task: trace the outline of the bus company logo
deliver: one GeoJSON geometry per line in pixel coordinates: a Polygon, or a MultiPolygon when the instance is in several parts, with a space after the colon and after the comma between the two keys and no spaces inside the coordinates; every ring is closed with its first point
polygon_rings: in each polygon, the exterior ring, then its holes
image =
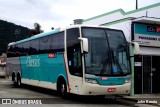
{"type": "Polygon", "coordinates": [[[102,80],[107,80],[109,78],[107,77],[101,77],[102,80]]]}
{"type": "Polygon", "coordinates": [[[160,26],[147,26],[147,31],[149,32],[153,32],[160,33],[160,26]]]}
{"type": "Polygon", "coordinates": [[[27,67],[39,67],[40,65],[40,59],[34,59],[30,57],[27,57],[26,63],[27,67]]]}
{"type": "Polygon", "coordinates": [[[49,53],[48,56],[48,58],[56,58],[57,56],[57,54],[55,53],[49,53]]]}

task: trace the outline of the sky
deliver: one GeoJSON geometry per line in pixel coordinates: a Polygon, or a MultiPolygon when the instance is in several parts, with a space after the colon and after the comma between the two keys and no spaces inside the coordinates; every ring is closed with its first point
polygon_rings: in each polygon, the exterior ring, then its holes
{"type": "MultiPolygon", "coordinates": [[[[32,29],[34,28],[34,24],[35,22],[40,24],[42,28],[40,28],[46,32],[51,30],[51,27],[58,28],[62,27],[66,27],[73,23],[74,18],[75,19],[86,19],[105,13],[118,9],[122,9],[126,12],[130,11],[135,9],[136,0],[0,0],[0,10],[1,16],[0,14],[0,19],[3,20],[14,23],[17,25],[21,25],[22,26],[30,28],[28,29],[32,29]]],[[[160,0],[138,0],[138,8],[140,8],[160,2],[160,0]]]]}

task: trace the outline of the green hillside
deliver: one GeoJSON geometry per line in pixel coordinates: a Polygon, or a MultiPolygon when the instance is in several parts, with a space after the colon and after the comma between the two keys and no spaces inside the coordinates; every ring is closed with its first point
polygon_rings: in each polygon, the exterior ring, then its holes
{"type": "Polygon", "coordinates": [[[28,38],[30,35],[30,29],[27,28],[19,25],[16,25],[12,23],[6,21],[0,20],[0,56],[2,53],[6,53],[6,51],[8,43],[17,41],[23,39],[28,38]]]}

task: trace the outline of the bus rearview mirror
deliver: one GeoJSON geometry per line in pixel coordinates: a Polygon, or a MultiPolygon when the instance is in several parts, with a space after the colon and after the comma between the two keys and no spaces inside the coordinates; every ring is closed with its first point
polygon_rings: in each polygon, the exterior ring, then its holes
{"type": "Polygon", "coordinates": [[[134,45],[134,53],[135,55],[139,55],[140,53],[140,48],[138,43],[136,42],[129,42],[134,45]]]}
{"type": "Polygon", "coordinates": [[[78,39],[82,41],[83,49],[84,53],[88,53],[88,39],[87,38],[83,38],[79,37],[78,39]]]}

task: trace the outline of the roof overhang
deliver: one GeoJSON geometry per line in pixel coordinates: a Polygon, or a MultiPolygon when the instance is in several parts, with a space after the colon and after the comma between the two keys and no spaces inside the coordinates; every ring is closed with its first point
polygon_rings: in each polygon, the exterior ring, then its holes
{"type": "Polygon", "coordinates": [[[160,24],[160,18],[156,18],[148,17],[143,17],[139,18],[134,18],[133,17],[132,22],[144,23],[149,24],[160,24]]]}

